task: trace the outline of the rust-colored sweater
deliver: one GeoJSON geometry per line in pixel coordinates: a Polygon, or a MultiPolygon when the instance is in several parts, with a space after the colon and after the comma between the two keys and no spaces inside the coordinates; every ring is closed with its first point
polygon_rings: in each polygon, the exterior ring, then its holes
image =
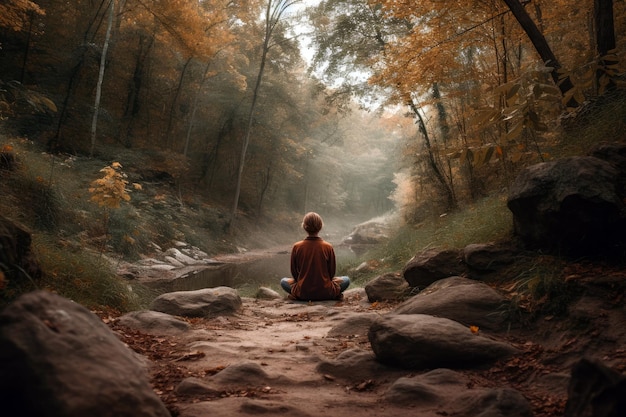
{"type": "Polygon", "coordinates": [[[308,301],[321,300],[329,300],[338,298],[341,292],[339,284],[333,281],[336,269],[336,261],[333,246],[318,236],[309,236],[303,240],[294,244],[291,254],[291,270],[292,276],[296,281],[292,289],[291,293],[295,298],[308,301]]]}

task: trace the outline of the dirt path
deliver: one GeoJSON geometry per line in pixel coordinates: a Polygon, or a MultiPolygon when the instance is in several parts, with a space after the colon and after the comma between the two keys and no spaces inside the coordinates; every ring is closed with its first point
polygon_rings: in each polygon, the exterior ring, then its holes
{"type": "MultiPolygon", "coordinates": [[[[105,320],[131,348],[149,358],[153,387],[176,417],[232,416],[259,414],[293,416],[327,416],[341,417],[389,415],[431,417],[455,414],[442,407],[401,406],[385,400],[384,395],[389,386],[400,377],[425,373],[381,367],[348,368],[334,373],[331,366],[338,356],[359,350],[371,354],[366,329],[355,329],[354,334],[331,332],[348,317],[389,313],[396,305],[385,303],[368,303],[363,289],[349,290],[343,302],[302,303],[283,299],[271,300],[243,299],[243,308],[237,315],[206,319],[187,319],[192,329],[177,335],[151,335],[121,326],[111,316],[105,320]],[[182,381],[195,382],[182,390],[177,389],[182,381]]],[[[620,269],[593,268],[585,269],[571,267],[567,275],[570,285],[576,285],[580,294],[577,299],[571,300],[566,315],[538,314],[532,320],[513,323],[509,329],[496,335],[520,348],[521,353],[507,361],[482,369],[458,370],[467,381],[467,390],[509,387],[517,390],[530,402],[535,417],[563,416],[571,366],[582,357],[595,358],[622,372],[626,371],[626,312],[624,308],[626,273],[620,269]]]]}
{"type": "MultiPolygon", "coordinates": [[[[341,353],[354,349],[371,350],[365,333],[330,338],[327,333],[349,316],[374,313],[384,314],[394,306],[387,304],[369,304],[361,292],[355,291],[342,302],[301,303],[284,300],[267,301],[246,298],[241,313],[235,316],[210,319],[190,319],[193,330],[177,336],[152,336],[111,324],[134,350],[147,356],[152,360],[151,371],[155,389],[174,414],[184,417],[219,416],[238,416],[246,413],[293,416],[313,416],[326,415],[338,417],[395,415],[411,415],[415,410],[383,401],[383,394],[392,382],[403,376],[415,375],[415,372],[385,368],[373,372],[366,369],[348,370],[341,376],[318,369],[319,364],[330,363],[341,353]],[[182,392],[175,389],[181,381],[190,377],[205,384],[200,388],[188,389],[182,392]],[[227,367],[243,366],[241,373],[233,376],[234,380],[218,380],[218,374],[227,367]]],[[[536,406],[535,417],[550,417],[560,415],[564,404],[564,391],[549,388],[540,392],[523,392],[536,406]]],[[[524,389],[515,379],[523,376],[523,372],[511,373],[509,378],[498,373],[503,367],[479,371],[463,371],[474,387],[500,387],[515,384],[524,389]]],[[[420,417],[439,417],[442,411],[435,408],[429,410],[420,408],[420,417]]],[[[526,367],[533,368],[532,345],[526,346],[526,367]]]]}

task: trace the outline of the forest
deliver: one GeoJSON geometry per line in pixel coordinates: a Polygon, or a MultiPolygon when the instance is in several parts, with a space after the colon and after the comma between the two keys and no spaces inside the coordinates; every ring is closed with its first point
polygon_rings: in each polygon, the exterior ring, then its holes
{"type": "Polygon", "coordinates": [[[603,120],[600,135],[582,135],[595,103],[620,100],[623,85],[625,9],[623,0],[547,1],[492,0],[399,2],[394,0],[171,0],[79,0],[63,2],[42,0],[9,0],[0,4],[0,119],[3,158],[22,158],[28,176],[10,185],[22,191],[2,203],[2,212],[53,235],[81,236],[91,243],[103,235],[114,252],[137,255],[153,240],[159,243],[177,236],[190,241],[202,228],[216,240],[234,241],[255,227],[257,231],[297,227],[302,214],[313,209],[342,224],[344,229],[377,216],[394,213],[409,227],[467,208],[492,196],[500,197],[520,169],[533,163],[579,153],[599,139],[618,139],[621,124],[603,120]],[[153,184],[168,185],[169,207],[185,207],[205,220],[191,231],[173,230],[171,218],[153,214],[138,225],[140,215],[123,206],[129,200],[156,208],[168,199],[153,184]],[[83,220],[56,207],[64,204],[82,212],[83,220]],[[93,210],[94,202],[105,208],[105,214],[83,214],[93,210]]]}
{"type": "Polygon", "coordinates": [[[509,178],[518,166],[544,158],[555,144],[549,140],[563,114],[620,85],[621,41],[615,34],[624,32],[623,1],[544,2],[470,1],[450,9],[449,2],[425,1],[407,5],[391,1],[183,1],[86,1],[60,2],[10,0],[0,7],[2,114],[6,128],[43,145],[47,152],[94,156],[115,154],[116,146],[159,155],[156,169],[175,178],[179,186],[216,203],[233,207],[232,221],[239,209],[259,218],[266,212],[323,210],[332,215],[346,213],[381,214],[393,207],[392,192],[407,194],[395,198],[410,219],[422,216],[427,204],[443,211],[486,194],[499,186],[497,178],[509,178]]]}

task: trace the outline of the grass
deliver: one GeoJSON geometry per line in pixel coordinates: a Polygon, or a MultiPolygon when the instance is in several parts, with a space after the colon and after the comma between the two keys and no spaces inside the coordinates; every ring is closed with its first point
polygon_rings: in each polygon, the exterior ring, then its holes
{"type": "Polygon", "coordinates": [[[580,109],[580,113],[574,122],[565,121],[565,126],[559,137],[558,143],[553,152],[555,157],[566,157],[586,154],[594,145],[604,142],[626,141],[626,95],[623,90],[616,93],[602,98],[580,109]]]}
{"type": "MultiPolygon", "coordinates": [[[[438,248],[445,249],[456,248],[460,249],[471,243],[485,243],[497,241],[508,238],[512,235],[512,215],[506,206],[506,197],[502,195],[498,195],[485,198],[458,211],[413,226],[409,225],[403,226],[394,234],[386,245],[379,247],[363,255],[367,259],[375,259],[383,272],[398,271],[417,253],[428,248],[438,248]]],[[[363,261],[357,260],[358,264],[363,261]]]]}
{"type": "Polygon", "coordinates": [[[23,293],[35,290],[49,290],[85,306],[89,308],[100,308],[105,307],[124,312],[130,311],[145,307],[154,295],[147,289],[139,285],[129,283],[116,276],[113,272],[110,263],[99,254],[77,247],[62,246],[52,237],[41,234],[33,235],[31,248],[43,273],[42,278],[33,278],[26,276],[10,281],[6,287],[0,293],[0,303],[4,304],[8,303],[23,293]]]}

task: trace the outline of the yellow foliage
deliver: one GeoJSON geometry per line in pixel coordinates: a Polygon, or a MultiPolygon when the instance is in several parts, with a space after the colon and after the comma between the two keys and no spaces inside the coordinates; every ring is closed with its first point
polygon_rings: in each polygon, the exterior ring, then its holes
{"type": "Polygon", "coordinates": [[[105,208],[119,208],[122,201],[130,201],[130,196],[126,187],[129,182],[125,179],[125,175],[121,171],[121,164],[114,161],[111,165],[99,170],[104,174],[103,177],[93,181],[89,190],[92,195],[90,200],[105,208]]]}
{"type": "Polygon", "coordinates": [[[0,3],[0,28],[6,28],[18,32],[24,29],[25,26],[29,20],[30,13],[42,15],[46,13],[35,3],[28,0],[10,0],[5,2],[0,3]]]}

